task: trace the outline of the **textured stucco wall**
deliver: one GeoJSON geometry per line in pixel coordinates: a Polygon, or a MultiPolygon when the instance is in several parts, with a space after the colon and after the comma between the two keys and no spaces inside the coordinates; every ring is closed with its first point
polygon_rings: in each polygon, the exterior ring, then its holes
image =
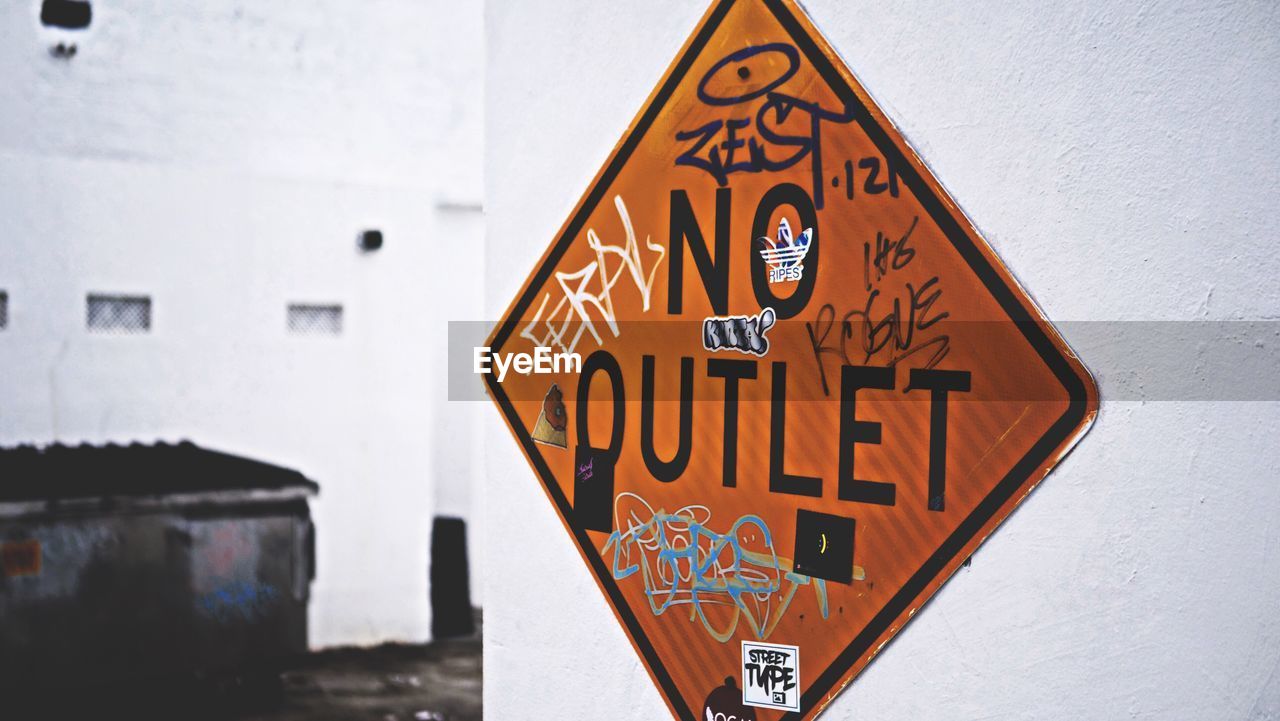
{"type": "MultiPolygon", "coordinates": [[[[805,6],[849,64],[1052,319],[1063,321],[1280,319],[1280,203],[1280,6],[1255,2],[875,3],[811,0],[805,6]]],[[[830,709],[830,718],[907,719],[1280,719],[1280,526],[1280,403],[1118,401],[1121,379],[1096,366],[1104,398],[1100,419],[1084,441],[830,709]]],[[[504,308],[701,15],[702,3],[490,0],[487,6],[486,309],[491,318],[504,308]]],[[[655,719],[667,711],[495,411],[489,424],[486,710],[493,718],[655,719]]],[[[1206,350],[1172,344],[1159,355],[1184,354],[1191,364],[1206,350]]]]}
{"type": "Polygon", "coordinates": [[[311,611],[313,645],[421,640],[430,635],[427,577],[432,512],[470,515],[471,445],[463,411],[446,407],[442,366],[445,319],[460,308],[479,306],[480,214],[456,208],[480,202],[482,15],[478,5],[408,0],[172,3],[158,0],[94,0],[94,22],[85,34],[41,28],[38,0],[0,3],[0,287],[9,293],[9,328],[0,331],[0,444],[190,438],[202,444],[298,468],[323,484],[314,507],[318,528],[318,574],[311,611]],[[146,336],[106,337],[85,332],[85,293],[91,291],[150,294],[154,329],[146,336]],[[346,324],[341,337],[295,337],[285,332],[287,302],[342,302],[346,324]],[[367,226],[385,231],[385,249],[370,255],[356,250],[356,233],[367,226]],[[78,44],[73,59],[53,58],[48,49],[58,41],[78,44]],[[448,438],[436,430],[453,423],[448,438]]]}

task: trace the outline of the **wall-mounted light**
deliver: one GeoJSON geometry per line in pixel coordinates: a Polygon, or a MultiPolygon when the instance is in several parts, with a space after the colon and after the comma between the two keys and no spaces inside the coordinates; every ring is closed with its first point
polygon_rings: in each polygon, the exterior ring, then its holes
{"type": "Polygon", "coordinates": [[[43,0],[40,17],[42,25],[57,27],[72,30],[79,30],[87,28],[90,24],[92,19],[92,9],[90,3],[86,0],[43,0]]]}
{"type": "Polygon", "coordinates": [[[358,237],[358,246],[362,251],[369,252],[376,251],[382,248],[383,244],[383,236],[382,231],[375,229],[362,230],[358,237]]]}
{"type": "MultiPolygon", "coordinates": [[[[40,20],[43,26],[55,32],[55,37],[65,31],[85,31],[92,21],[92,9],[89,0],[42,0],[40,15],[40,20]]],[[[76,55],[78,48],[76,42],[63,36],[49,47],[50,55],[59,59],[68,60],[76,55]]]]}

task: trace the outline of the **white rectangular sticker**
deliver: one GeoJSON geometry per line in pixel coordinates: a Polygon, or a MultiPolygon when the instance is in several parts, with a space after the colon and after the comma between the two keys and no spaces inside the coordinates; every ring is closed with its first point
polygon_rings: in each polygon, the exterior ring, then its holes
{"type": "Polygon", "coordinates": [[[799,646],[742,641],[742,658],[743,668],[742,677],[743,703],[747,705],[799,712],[800,706],[799,646]]]}

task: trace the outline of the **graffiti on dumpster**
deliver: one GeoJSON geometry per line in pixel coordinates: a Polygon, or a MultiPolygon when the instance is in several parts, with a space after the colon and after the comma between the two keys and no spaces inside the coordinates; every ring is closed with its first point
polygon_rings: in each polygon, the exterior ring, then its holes
{"type": "Polygon", "coordinates": [[[279,591],[273,585],[252,581],[242,581],[227,584],[210,593],[202,595],[197,601],[197,607],[205,615],[223,623],[258,620],[270,613],[271,608],[280,597],[279,591]]]}

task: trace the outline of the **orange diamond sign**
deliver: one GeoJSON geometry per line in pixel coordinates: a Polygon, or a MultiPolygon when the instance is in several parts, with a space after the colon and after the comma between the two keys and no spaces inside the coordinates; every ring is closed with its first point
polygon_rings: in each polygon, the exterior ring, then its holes
{"type": "Polygon", "coordinates": [[[486,384],[561,519],[675,717],[692,720],[813,718],[839,693],[1068,451],[1095,419],[1099,394],[1089,373],[793,0],[723,0],[713,5],[625,134],[489,339],[486,384]]]}

